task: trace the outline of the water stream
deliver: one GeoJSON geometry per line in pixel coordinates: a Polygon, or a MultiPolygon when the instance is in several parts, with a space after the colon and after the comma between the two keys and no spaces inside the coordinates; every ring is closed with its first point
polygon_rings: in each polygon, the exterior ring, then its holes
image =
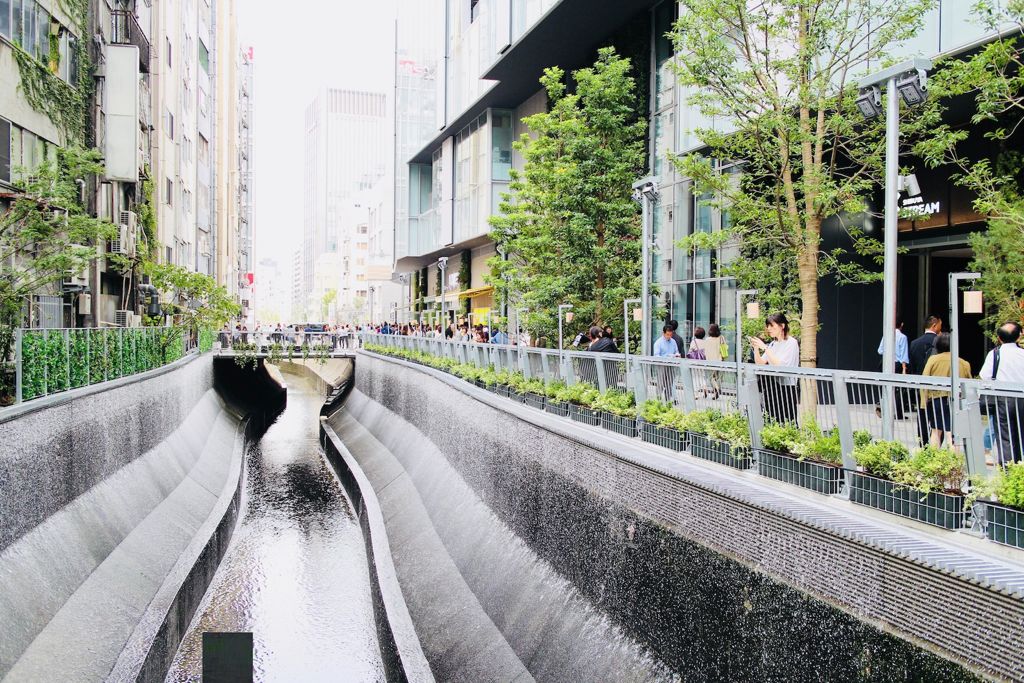
{"type": "Polygon", "coordinates": [[[167,677],[167,681],[198,681],[201,677],[203,632],[252,631],[254,642],[254,671],[257,681],[384,681],[384,671],[376,638],[366,556],[360,529],[348,499],[322,458],[317,440],[318,412],[323,399],[308,379],[287,373],[288,403],[286,410],[247,454],[247,471],[241,520],[226,554],[190,626],[167,677]]]}

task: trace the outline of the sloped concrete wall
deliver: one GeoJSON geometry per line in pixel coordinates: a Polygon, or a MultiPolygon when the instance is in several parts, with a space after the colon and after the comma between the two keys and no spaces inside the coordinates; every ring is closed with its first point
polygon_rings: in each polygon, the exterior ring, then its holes
{"type": "Polygon", "coordinates": [[[265,415],[283,407],[284,388],[269,382],[261,367],[239,378],[240,369],[207,356],[188,358],[167,368],[24,408],[0,422],[0,443],[12,445],[0,451],[0,502],[4,511],[0,524],[5,544],[0,553],[0,624],[0,675],[15,680],[162,680],[168,663],[227,546],[236,518],[246,440],[257,434],[265,415]]]}
{"type": "MultiPolygon", "coordinates": [[[[970,557],[936,541],[932,532],[907,530],[810,497],[793,497],[754,477],[733,473],[517,405],[433,370],[363,352],[357,358],[357,388],[334,424],[343,439],[353,421],[399,461],[380,479],[388,488],[379,494],[386,519],[417,495],[463,577],[532,674],[545,664],[535,635],[520,620],[532,596],[510,595],[511,573],[521,551],[508,543],[508,562],[495,561],[493,550],[464,520],[469,491],[542,562],[550,565],[592,604],[684,680],[892,680],[960,681],[982,676],[1018,680],[1024,676],[1022,601],[1009,587],[984,586],[946,570],[928,567],[883,544],[917,553],[935,549],[937,560],[953,563],[970,557]],[[456,493],[438,472],[450,468],[467,487],[456,493]],[[411,481],[402,497],[391,497],[389,481],[411,481]]],[[[392,537],[397,565],[407,551],[392,537]]],[[[348,446],[356,456],[369,450],[358,441],[348,446]]],[[[544,600],[564,601],[564,595],[547,595],[544,600]]]]}

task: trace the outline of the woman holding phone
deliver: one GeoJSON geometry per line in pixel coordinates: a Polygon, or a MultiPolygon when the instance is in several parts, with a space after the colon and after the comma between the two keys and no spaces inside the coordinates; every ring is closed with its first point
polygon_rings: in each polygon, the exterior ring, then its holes
{"type": "MultiPolygon", "coordinates": [[[[766,332],[772,340],[770,344],[766,344],[763,340],[755,337],[747,337],[754,352],[754,359],[757,364],[785,367],[798,367],[800,358],[798,341],[789,334],[788,318],[782,313],[773,313],[766,318],[766,332]]],[[[797,421],[797,406],[799,395],[798,385],[795,377],[770,375],[759,378],[762,393],[765,398],[766,409],[772,419],[780,423],[797,421]]]]}

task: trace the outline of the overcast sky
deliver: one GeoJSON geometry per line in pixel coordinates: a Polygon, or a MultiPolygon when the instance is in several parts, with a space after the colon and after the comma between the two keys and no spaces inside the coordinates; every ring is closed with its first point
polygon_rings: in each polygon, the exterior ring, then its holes
{"type": "Polygon", "coordinates": [[[254,46],[254,222],[256,261],[269,256],[277,260],[286,273],[290,270],[291,253],[301,244],[303,205],[303,129],[305,108],[323,86],[386,92],[393,67],[394,0],[293,0],[283,6],[258,0],[237,0],[240,44],[254,46]]]}

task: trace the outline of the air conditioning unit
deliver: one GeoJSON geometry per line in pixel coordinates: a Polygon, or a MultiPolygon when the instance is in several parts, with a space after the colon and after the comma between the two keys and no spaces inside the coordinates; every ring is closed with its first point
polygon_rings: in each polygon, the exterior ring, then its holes
{"type": "MultiPolygon", "coordinates": [[[[131,256],[135,256],[135,232],[125,224],[119,226],[119,235],[117,239],[110,240],[109,245],[109,252],[131,256]]],[[[132,213],[130,212],[121,212],[124,213],[132,213]]]]}
{"type": "Polygon", "coordinates": [[[115,311],[115,325],[119,327],[132,327],[134,322],[135,316],[133,311],[125,309],[126,310],[119,310],[115,311]]]}
{"type": "Polygon", "coordinates": [[[120,211],[120,225],[125,226],[134,234],[137,229],[137,213],[130,211],[120,211]]]}
{"type": "Polygon", "coordinates": [[[91,312],[91,294],[83,293],[78,296],[77,302],[79,315],[89,315],[91,312]]]}
{"type": "MultiPolygon", "coordinates": [[[[61,281],[61,288],[66,291],[71,290],[76,290],[84,288],[88,285],[89,266],[86,263],[80,271],[66,270],[64,276],[61,281]]],[[[81,249],[82,245],[71,245],[73,247],[81,249]]]]}

